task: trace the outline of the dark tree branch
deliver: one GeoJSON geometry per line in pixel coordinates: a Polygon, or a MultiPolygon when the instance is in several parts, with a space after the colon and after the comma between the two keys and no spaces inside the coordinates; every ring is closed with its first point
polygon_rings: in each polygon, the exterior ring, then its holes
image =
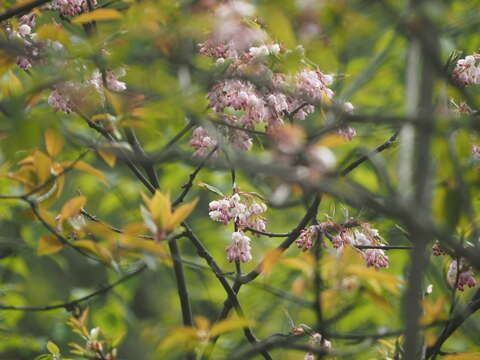
{"type": "MultiPolygon", "coordinates": [[[[235,292],[222,274],[220,267],[218,265],[205,247],[194,233],[190,227],[187,223],[182,223],[186,231],[186,235],[190,240],[194,246],[195,246],[200,257],[204,258],[207,263],[215,274],[228,296],[229,301],[235,309],[238,315],[243,318],[245,317],[235,292]]],[[[252,331],[249,327],[244,327],[244,332],[245,336],[250,343],[255,344],[258,342],[252,331]]],[[[266,350],[259,351],[265,359],[272,359],[266,350]]]]}
{"type": "Polygon", "coordinates": [[[13,17],[18,15],[22,15],[29,12],[35,8],[47,3],[51,1],[52,0],[34,0],[34,1],[27,3],[24,5],[16,7],[11,10],[8,11],[1,15],[0,16],[0,22],[7,20],[13,17]]]}
{"type": "Polygon", "coordinates": [[[341,169],[340,174],[341,176],[345,176],[348,174],[356,168],[361,164],[373,156],[392,146],[395,143],[398,136],[398,131],[397,131],[384,143],[378,146],[373,150],[369,153],[359,158],[342,170],[341,169]]]}
{"type": "Polygon", "coordinates": [[[216,145],[205,157],[193,172],[189,175],[189,179],[187,183],[182,186],[183,190],[179,196],[173,201],[172,206],[174,207],[183,202],[183,201],[185,197],[191,189],[193,185],[193,183],[196,177],[206,163],[217,150],[218,148],[216,145]]]}

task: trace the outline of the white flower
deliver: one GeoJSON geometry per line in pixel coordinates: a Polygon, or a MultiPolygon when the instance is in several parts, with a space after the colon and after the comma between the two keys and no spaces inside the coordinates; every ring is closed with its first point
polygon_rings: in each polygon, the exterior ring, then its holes
{"type": "Polygon", "coordinates": [[[257,58],[267,56],[269,55],[269,50],[267,46],[263,45],[259,47],[252,47],[249,49],[249,53],[252,57],[257,58]]]}
{"type": "Polygon", "coordinates": [[[269,50],[271,54],[275,54],[275,55],[279,53],[281,49],[280,48],[279,44],[273,44],[269,46],[269,50]]]}
{"type": "Polygon", "coordinates": [[[336,163],[336,159],[334,153],[329,149],[325,147],[321,146],[315,146],[309,150],[309,156],[311,164],[316,169],[321,172],[329,172],[335,169],[336,163]]]}
{"type": "Polygon", "coordinates": [[[25,24],[21,25],[20,25],[18,29],[19,33],[23,36],[28,35],[31,33],[31,27],[29,25],[25,24]]]}
{"type": "Polygon", "coordinates": [[[344,111],[348,113],[352,113],[354,109],[354,107],[352,103],[348,102],[346,102],[345,104],[344,102],[343,108],[344,106],[344,111]]]}

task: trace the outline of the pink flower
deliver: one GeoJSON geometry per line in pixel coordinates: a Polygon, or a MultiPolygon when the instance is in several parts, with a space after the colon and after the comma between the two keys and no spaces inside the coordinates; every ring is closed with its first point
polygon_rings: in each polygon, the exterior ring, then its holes
{"type": "Polygon", "coordinates": [[[226,248],[227,254],[227,258],[229,262],[236,261],[247,262],[252,260],[250,241],[250,238],[241,232],[233,232],[232,235],[232,244],[226,248]]]}
{"type": "Polygon", "coordinates": [[[344,137],[346,140],[351,141],[353,137],[357,134],[355,129],[354,128],[349,126],[347,126],[340,128],[337,132],[340,136],[344,137]]]}
{"type": "Polygon", "coordinates": [[[458,60],[455,68],[452,74],[454,80],[465,86],[474,85],[480,84],[480,63],[479,65],[480,58],[480,54],[474,54],[467,56],[463,59],[458,60]]]}
{"type": "Polygon", "coordinates": [[[448,282],[452,287],[456,286],[457,290],[464,291],[465,284],[466,285],[471,288],[476,286],[476,281],[474,275],[475,275],[472,269],[466,262],[464,258],[461,258],[460,262],[460,266],[458,266],[457,260],[452,261],[449,266],[447,274],[447,278],[448,282]]]}
{"type": "Polygon", "coordinates": [[[322,146],[315,146],[308,149],[307,157],[309,161],[311,168],[321,173],[328,173],[334,170],[336,166],[336,159],[335,155],[329,148],[322,146]]]}
{"type": "Polygon", "coordinates": [[[311,249],[313,245],[316,235],[317,237],[318,231],[318,226],[314,225],[306,229],[301,230],[300,236],[296,241],[295,239],[295,244],[303,251],[307,251],[311,249]]]}
{"type": "Polygon", "coordinates": [[[217,201],[210,202],[209,207],[209,215],[213,220],[227,224],[233,220],[239,229],[250,228],[260,231],[266,231],[266,219],[261,215],[267,210],[267,206],[263,203],[255,200],[254,196],[249,193],[235,193],[230,197],[217,201]]]}
{"type": "MultiPolygon", "coordinates": [[[[327,352],[329,352],[332,350],[332,346],[331,342],[325,339],[322,335],[318,333],[314,333],[310,338],[309,341],[309,345],[314,346],[319,346],[327,352]]],[[[314,354],[314,353],[309,352],[305,354],[304,359],[305,360],[313,360],[316,358],[314,354]]]]}
{"type": "Polygon", "coordinates": [[[472,145],[471,150],[471,154],[474,160],[479,161],[480,159],[480,146],[476,145],[472,145]]]}
{"type": "Polygon", "coordinates": [[[384,250],[378,249],[367,249],[363,252],[367,265],[368,266],[372,266],[376,268],[374,269],[378,269],[383,267],[387,269],[389,265],[388,258],[385,254],[384,250]]]}
{"type": "Polygon", "coordinates": [[[305,69],[298,73],[296,79],[297,80],[296,87],[300,94],[314,101],[322,101],[325,96],[328,99],[332,99],[334,94],[332,90],[327,87],[333,83],[333,76],[323,74],[320,70],[315,71],[313,70],[305,69]]]}
{"type": "MultiPolygon", "coordinates": [[[[85,10],[86,10],[88,5],[86,0],[52,0],[51,8],[58,11],[61,15],[68,16],[75,16],[81,14],[85,10]]],[[[92,2],[95,6],[98,1],[94,0],[92,2]]]]}
{"type": "Polygon", "coordinates": [[[120,69],[115,71],[109,70],[106,71],[106,83],[108,88],[113,91],[117,92],[121,92],[126,90],[126,83],[124,82],[119,81],[118,78],[125,76],[125,71],[124,69],[120,69]]]}
{"type": "Polygon", "coordinates": [[[192,138],[189,144],[196,150],[192,156],[198,157],[202,157],[207,155],[217,145],[217,141],[215,139],[208,135],[207,131],[202,127],[198,127],[193,131],[192,138]]]}
{"type": "Polygon", "coordinates": [[[226,199],[222,199],[222,200],[210,202],[209,207],[209,215],[212,219],[212,220],[224,223],[224,224],[228,224],[233,217],[232,216],[230,211],[231,205],[230,206],[230,201],[226,199]]]}
{"type": "Polygon", "coordinates": [[[57,88],[56,89],[52,91],[48,98],[48,104],[57,110],[62,111],[68,114],[72,112],[73,111],[71,105],[69,98],[69,97],[64,94],[62,94],[60,90],[57,88]]]}

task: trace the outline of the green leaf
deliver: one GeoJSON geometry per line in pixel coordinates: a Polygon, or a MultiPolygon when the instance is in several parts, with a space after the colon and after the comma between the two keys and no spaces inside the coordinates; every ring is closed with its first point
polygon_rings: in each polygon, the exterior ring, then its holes
{"type": "Polygon", "coordinates": [[[51,341],[48,341],[47,346],[48,351],[49,351],[52,355],[57,356],[60,354],[60,350],[56,344],[51,341]]]}
{"type": "Polygon", "coordinates": [[[54,355],[48,354],[43,354],[38,356],[33,360],[54,360],[56,359],[52,356],[54,355]]]}
{"type": "Polygon", "coordinates": [[[215,194],[222,196],[220,197],[225,197],[225,196],[219,189],[214,186],[213,186],[203,182],[198,185],[202,187],[203,187],[212,192],[217,193],[215,194]]]}

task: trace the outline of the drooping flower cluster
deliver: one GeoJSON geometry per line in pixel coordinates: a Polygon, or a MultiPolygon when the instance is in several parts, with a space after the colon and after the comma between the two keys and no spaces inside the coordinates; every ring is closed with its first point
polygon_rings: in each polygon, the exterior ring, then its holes
{"type": "Polygon", "coordinates": [[[479,161],[480,159],[480,146],[473,144],[471,148],[471,153],[472,157],[475,161],[479,161]]]}
{"type": "Polygon", "coordinates": [[[57,41],[47,40],[49,39],[38,41],[37,35],[34,31],[36,20],[36,16],[34,13],[30,13],[21,17],[15,30],[8,26],[5,29],[7,34],[10,39],[22,40],[24,46],[23,50],[23,54],[17,56],[16,61],[17,65],[26,71],[36,64],[40,63],[43,53],[50,52],[55,52],[60,53],[63,49],[63,45],[57,41]]]}
{"type": "MultiPolygon", "coordinates": [[[[334,76],[313,68],[305,67],[296,74],[289,75],[271,70],[271,62],[292,52],[269,40],[267,35],[260,27],[250,26],[245,18],[253,15],[254,9],[252,5],[243,1],[230,1],[218,6],[214,17],[218,22],[207,40],[199,45],[199,52],[214,59],[218,65],[226,65],[225,78],[214,85],[208,93],[209,106],[214,112],[215,116],[232,125],[252,130],[261,123],[269,133],[283,123],[286,117],[302,120],[315,110],[314,106],[323,103],[331,104],[335,93],[329,86],[333,84],[334,76]]],[[[225,137],[238,148],[248,150],[251,146],[251,137],[244,131],[230,131],[225,137]]],[[[355,134],[355,130],[351,128],[341,129],[341,134],[350,140],[355,134]]],[[[345,112],[353,111],[353,104],[344,103],[345,112]]],[[[296,50],[303,57],[303,47],[296,50]]],[[[193,145],[198,151],[197,141],[193,141],[193,145]]]]}
{"type": "Polygon", "coordinates": [[[259,201],[257,195],[251,193],[239,192],[223,199],[210,202],[209,207],[209,216],[215,221],[227,224],[233,221],[236,227],[236,231],[232,235],[232,244],[226,248],[227,252],[227,257],[230,262],[237,260],[244,262],[251,261],[251,255],[250,238],[243,233],[248,228],[260,231],[266,231],[266,219],[261,215],[267,210],[267,206],[263,202],[259,201]]]}
{"type": "Polygon", "coordinates": [[[459,291],[464,291],[465,285],[471,288],[476,286],[476,281],[474,275],[475,275],[471,266],[468,264],[464,258],[460,258],[460,265],[458,265],[458,261],[454,260],[450,263],[447,274],[447,279],[451,287],[456,287],[459,291]]]}
{"type": "Polygon", "coordinates": [[[227,258],[229,262],[237,261],[246,262],[251,261],[252,259],[250,242],[250,238],[242,232],[233,232],[232,235],[232,241],[231,245],[227,246],[226,250],[227,254],[227,258]]]}
{"type": "Polygon", "coordinates": [[[324,222],[318,225],[314,225],[302,231],[298,239],[295,241],[296,245],[304,251],[310,250],[319,232],[323,234],[330,239],[334,248],[340,251],[346,246],[351,246],[357,249],[362,255],[366,262],[367,266],[371,266],[377,269],[384,267],[385,268],[389,266],[388,257],[383,249],[377,248],[383,246],[378,230],[371,228],[370,224],[352,219],[348,219],[344,224],[337,224],[330,221],[324,222]],[[360,248],[364,246],[374,248],[360,248]]]}
{"type": "MultiPolygon", "coordinates": [[[[104,100],[103,83],[103,78],[99,70],[95,70],[90,79],[82,83],[70,81],[56,84],[48,99],[48,103],[55,109],[67,113],[67,114],[72,112],[77,108],[81,107],[81,105],[86,99],[86,97],[92,95],[92,90],[94,90],[102,103],[104,100]]],[[[126,90],[126,83],[118,80],[118,78],[125,75],[125,69],[120,69],[118,70],[107,70],[105,74],[105,80],[106,86],[109,90],[119,92],[126,90]]]]}
{"type": "Polygon", "coordinates": [[[464,86],[476,85],[480,84],[480,54],[474,54],[467,56],[463,59],[458,60],[455,68],[453,71],[452,75],[455,81],[464,86]]]}
{"type": "MultiPolygon", "coordinates": [[[[324,338],[321,334],[317,333],[314,333],[310,338],[308,343],[312,346],[319,346],[324,350],[329,353],[332,349],[332,345],[331,342],[324,338]]],[[[315,354],[313,352],[309,352],[304,355],[304,360],[315,360],[316,358],[315,354]]]]}
{"type": "MultiPolygon", "coordinates": [[[[76,16],[87,10],[88,10],[88,4],[87,0],[53,0],[51,4],[51,9],[56,10],[63,16],[76,16]]],[[[91,0],[92,7],[97,5],[97,0],[91,0]]]]}
{"type": "Polygon", "coordinates": [[[198,127],[193,131],[192,138],[190,141],[190,145],[196,150],[192,156],[199,157],[203,157],[211,151],[217,145],[217,141],[212,137],[208,135],[206,130],[202,127],[198,127]]]}
{"type": "Polygon", "coordinates": [[[210,202],[209,207],[209,215],[213,220],[227,224],[233,220],[239,229],[241,230],[248,227],[260,231],[266,231],[266,219],[261,214],[267,210],[267,206],[263,202],[259,201],[255,194],[249,193],[241,192],[217,201],[210,202]]]}
{"type": "MultiPolygon", "coordinates": [[[[447,273],[447,280],[450,286],[455,288],[463,292],[466,284],[469,287],[475,287],[476,285],[475,275],[471,266],[467,263],[466,259],[462,258],[460,260],[460,266],[458,266],[458,261],[455,259],[450,262],[447,273]]],[[[435,256],[442,256],[447,255],[447,252],[442,248],[437,240],[432,247],[432,254],[435,256]]]]}
{"type": "Polygon", "coordinates": [[[311,249],[314,243],[315,238],[318,236],[318,226],[310,226],[310,227],[306,229],[302,229],[299,237],[296,241],[295,239],[295,244],[303,251],[307,251],[311,249]]]}

